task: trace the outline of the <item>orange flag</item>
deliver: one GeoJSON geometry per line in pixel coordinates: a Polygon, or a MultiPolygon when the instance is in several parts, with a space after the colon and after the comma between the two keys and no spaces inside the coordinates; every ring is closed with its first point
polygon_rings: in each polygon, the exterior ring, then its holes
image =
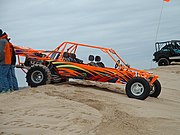
{"type": "Polygon", "coordinates": [[[164,0],[164,2],[170,2],[170,0],[164,0]]]}

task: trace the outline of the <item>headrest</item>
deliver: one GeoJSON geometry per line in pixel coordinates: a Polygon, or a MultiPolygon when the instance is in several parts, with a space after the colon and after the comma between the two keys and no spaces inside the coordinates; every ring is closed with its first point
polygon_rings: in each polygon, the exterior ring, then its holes
{"type": "Polygon", "coordinates": [[[69,53],[68,52],[64,52],[63,55],[64,58],[69,58],[69,53]]]}
{"type": "Polygon", "coordinates": [[[93,55],[89,55],[89,61],[94,61],[94,56],[93,55]]]}
{"type": "Polygon", "coordinates": [[[95,61],[99,61],[97,62],[101,61],[101,57],[100,56],[96,56],[95,59],[95,61]]]}

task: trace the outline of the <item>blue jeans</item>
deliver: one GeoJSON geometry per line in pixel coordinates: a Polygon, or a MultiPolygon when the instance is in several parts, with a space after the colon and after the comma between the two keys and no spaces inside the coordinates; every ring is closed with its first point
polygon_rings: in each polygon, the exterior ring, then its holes
{"type": "Polygon", "coordinates": [[[15,66],[14,65],[10,65],[10,69],[8,74],[8,78],[9,82],[10,90],[18,90],[19,88],[18,89],[18,84],[17,79],[15,73],[15,66]]]}
{"type": "Polygon", "coordinates": [[[6,91],[10,90],[9,79],[8,75],[9,77],[10,66],[12,65],[8,65],[2,64],[4,65],[0,65],[0,92],[5,91],[6,91]]]}

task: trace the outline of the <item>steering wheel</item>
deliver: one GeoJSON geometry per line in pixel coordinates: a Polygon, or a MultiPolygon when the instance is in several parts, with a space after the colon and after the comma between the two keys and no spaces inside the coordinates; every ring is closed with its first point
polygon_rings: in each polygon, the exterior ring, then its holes
{"type": "Polygon", "coordinates": [[[116,64],[115,65],[115,69],[119,67],[118,63],[119,64],[120,64],[120,60],[117,60],[116,64]]]}

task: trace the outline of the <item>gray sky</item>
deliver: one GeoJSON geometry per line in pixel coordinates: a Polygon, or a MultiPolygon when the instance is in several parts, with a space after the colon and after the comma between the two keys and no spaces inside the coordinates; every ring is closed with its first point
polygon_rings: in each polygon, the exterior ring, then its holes
{"type": "MultiPolygon", "coordinates": [[[[116,0],[111,1],[105,0],[35,0],[0,0],[0,28],[7,32],[11,38],[13,43],[17,45],[26,46],[36,49],[46,49],[48,50],[53,49],[63,41],[74,41],[79,43],[83,43],[113,48],[118,52],[125,61],[134,67],[143,69],[157,66],[152,61],[152,55],[154,51],[155,33],[156,35],[157,25],[163,0],[126,0],[124,1],[116,0]]],[[[158,41],[162,41],[174,39],[180,39],[180,0],[172,0],[168,3],[164,3],[164,7],[158,37],[158,41]]],[[[17,71],[19,81],[20,85],[24,85],[24,77],[21,71],[17,71]]]]}

